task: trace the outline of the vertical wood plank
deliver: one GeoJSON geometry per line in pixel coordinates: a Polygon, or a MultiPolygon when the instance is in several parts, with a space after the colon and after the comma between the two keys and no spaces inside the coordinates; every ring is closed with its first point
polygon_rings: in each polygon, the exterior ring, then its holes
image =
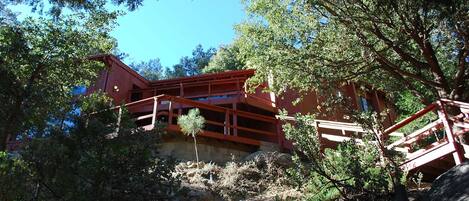
{"type": "Polygon", "coordinates": [[[168,125],[172,125],[173,114],[172,101],[169,101],[169,108],[168,121],[168,125]]]}
{"type": "Polygon", "coordinates": [[[238,131],[237,126],[238,126],[237,109],[237,104],[235,103],[233,103],[233,132],[234,136],[237,136],[238,135],[238,131]]]}
{"type": "Polygon", "coordinates": [[[464,154],[460,148],[460,146],[456,141],[454,137],[452,128],[448,120],[448,118],[446,110],[444,107],[444,105],[441,101],[437,101],[438,107],[439,105],[438,111],[438,115],[439,117],[442,121],[445,128],[446,138],[447,136],[448,143],[452,145],[454,150],[453,154],[452,154],[456,165],[458,165],[463,162],[464,158],[464,154]]]}
{"type": "Polygon", "coordinates": [[[157,119],[158,101],[158,98],[154,97],[153,112],[152,120],[152,124],[154,127],[157,119]]]}

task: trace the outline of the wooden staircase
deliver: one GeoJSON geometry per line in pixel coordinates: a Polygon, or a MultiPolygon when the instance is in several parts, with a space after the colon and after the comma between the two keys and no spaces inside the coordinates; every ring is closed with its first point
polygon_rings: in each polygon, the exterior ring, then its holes
{"type": "Polygon", "coordinates": [[[469,133],[469,123],[467,113],[461,113],[457,115],[450,115],[447,110],[458,111],[469,111],[469,103],[454,101],[446,99],[442,99],[430,105],[411,116],[392,126],[383,133],[388,134],[401,128],[429,113],[437,113],[437,119],[423,127],[407,135],[387,146],[388,149],[398,149],[406,153],[406,161],[401,164],[401,168],[408,171],[416,171],[420,169],[438,169],[459,164],[468,158],[469,149],[464,139],[469,137],[465,134],[469,133]],[[434,138],[429,145],[428,138],[434,138]]]}
{"type": "MultiPolygon", "coordinates": [[[[437,176],[455,165],[459,164],[463,161],[469,159],[469,145],[467,143],[469,139],[469,113],[469,103],[443,99],[429,105],[411,116],[393,125],[380,134],[383,138],[388,138],[391,136],[400,138],[385,147],[388,149],[402,152],[405,156],[405,161],[400,164],[401,168],[406,171],[414,172],[421,171],[433,178],[437,176]],[[424,126],[412,132],[406,134],[398,131],[406,126],[430,113],[437,114],[436,119],[424,126]],[[466,111],[466,113],[462,113],[455,115],[450,115],[447,110],[456,111],[466,111]]],[[[322,146],[330,147],[326,142],[330,142],[339,143],[347,140],[351,140],[350,133],[357,134],[371,132],[364,129],[359,124],[321,120],[316,120],[312,123],[317,128],[322,146]]],[[[294,117],[287,117],[286,120],[294,121],[294,117]]],[[[361,139],[355,139],[357,143],[361,143],[361,139]]]]}

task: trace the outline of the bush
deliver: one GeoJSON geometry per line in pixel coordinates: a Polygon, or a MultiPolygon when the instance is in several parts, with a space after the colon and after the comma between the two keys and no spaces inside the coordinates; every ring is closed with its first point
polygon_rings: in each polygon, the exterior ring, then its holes
{"type": "Polygon", "coordinates": [[[92,115],[84,115],[89,111],[83,110],[83,114],[78,116],[72,114],[68,120],[68,127],[52,126],[47,132],[24,143],[17,157],[6,157],[5,154],[0,155],[0,198],[7,200],[160,200],[169,199],[176,194],[179,188],[179,182],[172,174],[174,167],[174,162],[157,157],[156,147],[163,132],[163,128],[158,128],[152,131],[137,130],[130,120],[130,116],[124,114],[120,125],[115,125],[116,115],[113,111],[102,112],[92,115]]]}
{"type": "Polygon", "coordinates": [[[362,136],[363,143],[359,143],[353,139],[341,143],[334,149],[326,149],[322,150],[317,135],[317,131],[312,123],[314,119],[312,116],[306,116],[298,115],[295,124],[287,124],[283,127],[287,137],[295,143],[296,153],[294,159],[296,166],[288,171],[292,179],[298,187],[304,189],[306,199],[311,200],[334,200],[338,199],[355,200],[386,200],[390,199],[397,185],[400,185],[401,174],[397,169],[396,165],[392,163],[391,155],[383,156],[377,143],[369,140],[376,140],[371,136],[362,136]]]}

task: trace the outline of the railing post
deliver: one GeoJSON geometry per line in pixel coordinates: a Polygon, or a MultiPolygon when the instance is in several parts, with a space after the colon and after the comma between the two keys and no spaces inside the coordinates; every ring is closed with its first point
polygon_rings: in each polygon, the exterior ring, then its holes
{"type": "Polygon", "coordinates": [[[184,97],[184,90],[183,85],[184,84],[180,83],[180,90],[179,95],[180,97],[184,97]]]}
{"type": "Polygon", "coordinates": [[[173,113],[172,105],[172,101],[169,101],[169,105],[168,107],[169,111],[168,118],[168,125],[172,125],[173,113]]]}
{"type": "Polygon", "coordinates": [[[275,121],[276,127],[276,129],[275,127],[278,143],[281,148],[281,149],[286,148],[285,145],[285,136],[282,132],[281,127],[281,123],[280,119],[276,119],[275,121]]]}
{"type": "Polygon", "coordinates": [[[224,134],[226,135],[230,135],[230,121],[229,114],[229,110],[226,110],[225,115],[225,130],[224,134]]]}
{"type": "Polygon", "coordinates": [[[319,150],[322,151],[323,144],[322,143],[322,135],[319,129],[319,122],[315,120],[314,121],[314,126],[316,130],[317,134],[318,141],[319,145],[319,150]]]}
{"type": "Polygon", "coordinates": [[[158,98],[154,97],[153,112],[152,121],[152,125],[155,126],[157,118],[158,102],[158,98]]]}
{"type": "Polygon", "coordinates": [[[453,134],[453,130],[448,120],[448,118],[446,110],[444,107],[444,105],[441,101],[437,101],[437,103],[439,107],[438,111],[438,115],[441,120],[442,121],[445,128],[445,131],[447,139],[449,144],[452,144],[454,150],[453,154],[452,154],[456,165],[458,165],[463,162],[464,158],[462,151],[459,145],[456,141],[453,134]]]}
{"type": "Polygon", "coordinates": [[[233,103],[233,132],[234,136],[237,136],[238,135],[238,131],[237,126],[238,126],[237,117],[237,104],[235,103],[233,103]]]}

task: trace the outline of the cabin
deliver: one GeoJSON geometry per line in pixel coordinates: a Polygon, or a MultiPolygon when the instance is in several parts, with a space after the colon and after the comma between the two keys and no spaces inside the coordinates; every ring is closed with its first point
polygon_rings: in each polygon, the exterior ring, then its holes
{"type": "MultiPolygon", "coordinates": [[[[326,146],[332,146],[337,142],[348,138],[357,131],[351,130],[337,129],[337,127],[346,127],[352,125],[344,111],[339,108],[331,112],[320,107],[321,95],[313,91],[305,95],[300,103],[296,104],[291,103],[298,98],[299,94],[291,90],[279,97],[263,91],[267,84],[258,87],[250,93],[246,90],[245,85],[247,79],[254,75],[255,70],[244,70],[230,71],[164,80],[150,81],[141,76],[113,55],[100,55],[92,58],[106,63],[107,69],[100,74],[95,84],[88,89],[88,93],[98,90],[106,92],[114,101],[116,105],[125,104],[136,120],[136,124],[147,129],[152,129],[156,122],[167,124],[167,130],[172,133],[177,133],[181,131],[177,124],[177,117],[187,113],[190,108],[199,108],[206,121],[204,131],[199,136],[208,140],[207,145],[213,145],[222,143],[221,147],[227,147],[227,142],[233,147],[249,152],[259,149],[270,149],[282,151],[289,151],[292,147],[292,143],[287,140],[282,131],[282,122],[277,117],[279,110],[286,109],[292,115],[296,113],[319,113],[317,122],[324,127],[319,127],[324,134],[326,146]]],[[[387,101],[383,92],[370,90],[364,90],[353,82],[337,89],[337,95],[349,97],[353,108],[366,111],[373,110],[380,112],[386,110],[390,112],[385,124],[392,125],[396,117],[392,109],[392,103],[387,101]]]]}
{"type": "MultiPolygon", "coordinates": [[[[318,131],[321,147],[326,148],[333,148],[340,142],[351,139],[352,135],[367,132],[360,126],[350,122],[343,105],[335,105],[332,111],[320,106],[325,96],[314,91],[302,95],[301,103],[293,104],[300,94],[290,89],[280,97],[264,91],[268,84],[266,83],[249,92],[245,88],[246,80],[255,74],[255,70],[242,70],[200,75],[189,77],[153,81],[145,79],[113,55],[99,55],[91,58],[104,62],[107,68],[101,72],[95,84],[87,89],[87,93],[101,90],[111,97],[116,105],[125,105],[139,127],[151,131],[157,124],[165,124],[167,131],[159,152],[164,155],[190,160],[194,158],[191,138],[181,134],[177,121],[178,117],[185,114],[192,108],[199,108],[206,122],[203,132],[198,135],[198,147],[201,160],[217,162],[225,162],[237,157],[244,157],[258,150],[271,151],[290,151],[293,147],[291,142],[285,138],[281,128],[283,123],[277,116],[280,110],[287,109],[288,115],[313,113],[317,115],[314,124],[318,131]]],[[[406,156],[405,161],[400,164],[401,168],[412,173],[423,172],[426,177],[432,179],[443,172],[469,158],[469,145],[467,145],[469,129],[469,103],[444,99],[434,102],[415,114],[395,124],[396,116],[392,103],[386,99],[383,92],[370,89],[355,83],[350,83],[336,89],[335,94],[349,99],[348,107],[356,110],[367,111],[386,112],[387,116],[384,122],[385,131],[381,134],[385,137],[396,137],[394,141],[385,148],[401,152],[406,156]],[[432,122],[407,134],[397,132],[426,115],[434,116],[432,122]],[[458,115],[451,115],[446,111],[452,107],[451,111],[463,111],[458,115]]],[[[295,121],[294,117],[288,117],[287,120],[295,121]]],[[[120,113],[122,108],[118,107],[120,113]]]]}

